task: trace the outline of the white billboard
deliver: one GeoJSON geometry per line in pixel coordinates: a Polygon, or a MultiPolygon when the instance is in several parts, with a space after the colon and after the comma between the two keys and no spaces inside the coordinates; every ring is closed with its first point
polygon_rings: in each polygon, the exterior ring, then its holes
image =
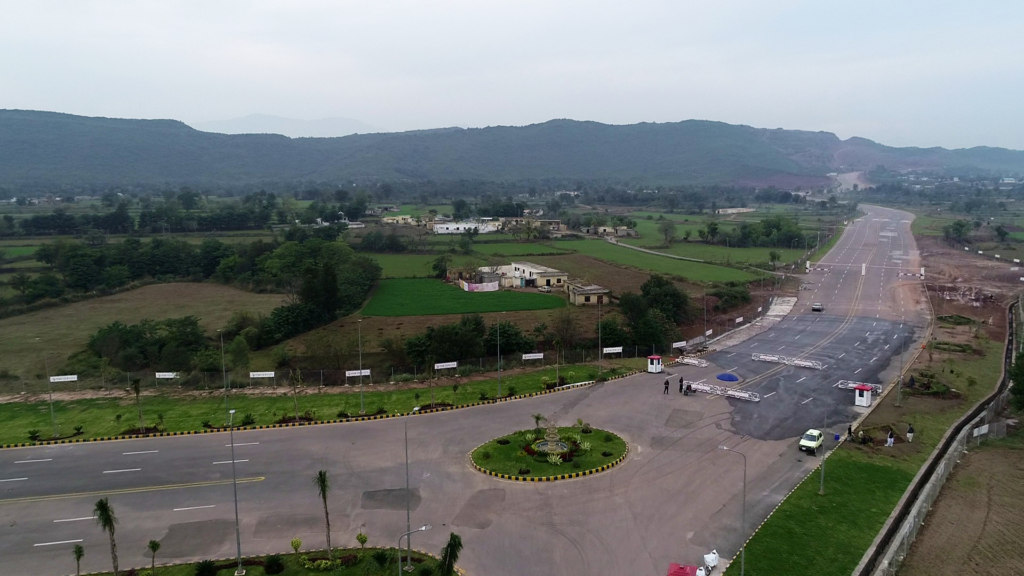
{"type": "Polygon", "coordinates": [[[178,372],[155,372],[155,379],[174,379],[178,377],[178,372]]]}
{"type": "Polygon", "coordinates": [[[709,330],[708,329],[705,333],[705,336],[711,336],[713,332],[713,329],[709,330]]]}
{"type": "Polygon", "coordinates": [[[528,353],[522,355],[522,360],[535,360],[544,358],[544,353],[528,353]]]}
{"type": "Polygon", "coordinates": [[[250,372],[249,375],[250,378],[275,378],[275,372],[271,371],[263,371],[261,372],[250,372]]]}
{"type": "Polygon", "coordinates": [[[685,348],[687,343],[686,341],[680,341],[678,342],[674,342],[672,345],[673,348],[685,348]]]}
{"type": "Polygon", "coordinates": [[[603,353],[605,354],[618,353],[622,353],[623,349],[624,348],[620,346],[618,347],[609,347],[603,348],[603,353]]]}
{"type": "Polygon", "coordinates": [[[76,374],[74,375],[65,375],[51,376],[49,379],[51,383],[78,381],[78,375],[76,374]]]}
{"type": "Polygon", "coordinates": [[[736,318],[735,323],[737,323],[738,324],[743,322],[743,316],[736,318]]]}
{"type": "Polygon", "coordinates": [[[433,366],[435,370],[446,369],[450,369],[457,368],[459,362],[455,361],[456,362],[451,362],[437,363],[433,366]]]}
{"type": "Polygon", "coordinates": [[[360,370],[349,370],[345,372],[346,377],[370,376],[370,369],[364,369],[360,370]]]}

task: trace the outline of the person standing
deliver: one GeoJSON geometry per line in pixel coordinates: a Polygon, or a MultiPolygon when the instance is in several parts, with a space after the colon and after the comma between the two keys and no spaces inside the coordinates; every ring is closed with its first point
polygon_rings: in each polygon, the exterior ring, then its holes
{"type": "Polygon", "coordinates": [[[853,436],[852,429],[852,425],[848,425],[847,438],[847,440],[852,440],[853,436]]]}
{"type": "Polygon", "coordinates": [[[680,375],[679,382],[679,392],[682,393],[684,392],[684,378],[680,375]]]}
{"type": "Polygon", "coordinates": [[[908,424],[908,428],[906,436],[907,436],[908,442],[908,443],[912,443],[914,435],[915,432],[913,427],[912,424],[908,424]]]}
{"type": "Polygon", "coordinates": [[[894,444],[895,435],[892,429],[888,433],[887,438],[886,447],[892,447],[894,444]]]}
{"type": "Polygon", "coordinates": [[[667,395],[668,393],[669,395],[669,389],[670,383],[668,378],[666,378],[664,384],[664,389],[663,394],[667,395]]]}

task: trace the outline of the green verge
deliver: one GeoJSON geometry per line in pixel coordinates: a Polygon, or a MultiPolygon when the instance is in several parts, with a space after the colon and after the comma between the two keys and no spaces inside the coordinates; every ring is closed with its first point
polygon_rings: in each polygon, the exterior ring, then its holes
{"type": "Polygon", "coordinates": [[[544,432],[531,429],[519,431],[490,441],[475,449],[472,454],[473,462],[482,469],[499,474],[526,477],[547,477],[589,471],[616,461],[626,453],[627,446],[625,440],[610,432],[595,428],[588,434],[583,434],[579,427],[561,427],[557,429],[564,442],[567,435],[579,433],[583,442],[590,442],[591,448],[586,453],[577,451],[572,461],[555,465],[548,462],[545,454],[530,455],[524,452],[524,447],[530,444],[525,438],[525,434],[535,434],[534,442],[543,439],[544,432]],[[499,440],[510,440],[507,445],[498,444],[499,440]],[[519,473],[523,469],[529,469],[529,473],[519,473]]]}
{"type": "MultiPolygon", "coordinates": [[[[974,345],[984,350],[984,357],[959,353],[955,359],[956,376],[944,374],[953,387],[965,394],[963,401],[937,408],[934,400],[904,395],[904,407],[897,413],[890,405],[896,400],[892,393],[880,401],[890,406],[877,406],[863,426],[871,428],[891,423],[905,429],[905,422],[912,422],[916,431],[912,451],[842,444],[826,461],[825,496],[818,495],[819,477],[817,469],[805,479],[760,527],[747,544],[746,574],[753,576],[785,575],[790,576],[847,576],[852,573],[918,471],[939,443],[944,433],[975,404],[994,390],[1001,370],[1003,346],[1000,342],[982,340],[974,345]],[[892,414],[892,422],[880,421],[876,413],[892,414]],[[972,386],[967,383],[972,376],[978,383],[972,386]]],[[[726,576],[738,576],[741,564],[735,560],[725,572],[726,576]]],[[[938,371],[941,364],[937,362],[928,369],[938,371]]]]}
{"type": "MultiPolygon", "coordinates": [[[[392,560],[387,571],[381,568],[373,558],[373,554],[381,550],[377,548],[334,549],[334,559],[349,555],[356,555],[358,559],[356,564],[327,571],[304,568],[299,559],[305,555],[309,561],[327,558],[326,552],[321,551],[280,554],[285,568],[283,572],[277,573],[282,576],[333,575],[393,574],[397,569],[392,560]]],[[[165,566],[160,565],[160,555],[158,551],[157,556],[157,576],[195,576],[197,563],[178,564],[165,566]]],[[[231,559],[216,561],[216,565],[222,568],[216,572],[216,576],[233,576],[238,565],[231,559]]],[[[414,566],[429,566],[436,569],[437,560],[414,550],[412,554],[413,558],[423,560],[418,563],[414,560],[414,566]]],[[[266,574],[263,565],[245,565],[246,576],[263,576],[266,574]]],[[[267,556],[243,557],[243,563],[254,561],[263,562],[267,556]]],[[[148,566],[138,568],[138,576],[152,576],[148,566]]],[[[97,576],[112,576],[113,572],[102,572],[97,576]]],[[[395,548],[382,549],[394,555],[395,548]]],[[[100,555],[104,553],[97,548],[93,554],[100,555]]],[[[121,567],[120,574],[127,574],[127,570],[121,567]]],[[[282,541],[282,546],[287,547],[287,543],[282,541]]],[[[66,555],[71,558],[70,549],[66,555]]]]}
{"type": "MultiPolygon", "coordinates": [[[[138,411],[133,398],[126,395],[121,398],[110,398],[57,401],[53,403],[57,424],[62,435],[71,435],[75,425],[83,425],[83,433],[73,439],[88,439],[116,436],[138,424],[138,411]]],[[[222,390],[213,390],[205,395],[142,395],[142,408],[146,426],[157,423],[159,413],[164,416],[161,432],[181,432],[203,430],[202,423],[207,420],[216,427],[227,423],[226,404],[222,390]]],[[[461,383],[456,393],[450,385],[376,392],[373,386],[364,386],[363,404],[368,415],[382,409],[391,414],[410,412],[414,407],[429,405],[432,391],[435,402],[462,406],[478,402],[484,392],[489,399],[497,396],[497,379],[461,383]]],[[[41,430],[41,439],[46,440],[52,432],[48,402],[12,403],[0,404],[0,444],[29,443],[28,430],[41,430]]],[[[251,413],[259,426],[273,424],[280,418],[295,416],[295,403],[290,395],[273,396],[234,394],[227,401],[229,407],[237,410],[236,422],[243,416],[251,413]]],[[[335,420],[341,411],[356,416],[361,408],[358,387],[351,387],[344,393],[300,394],[297,400],[300,414],[309,411],[319,420],[335,420]]],[[[553,367],[502,377],[502,396],[513,390],[519,395],[544,391],[544,378],[554,382],[557,370],[553,367]]],[[[598,374],[598,367],[589,365],[560,366],[557,372],[572,382],[595,380],[598,374]]],[[[630,371],[625,366],[602,370],[602,376],[611,377],[630,371]]]]}
{"type": "Polygon", "coordinates": [[[563,307],[567,304],[564,298],[550,294],[508,291],[486,292],[468,292],[439,280],[429,279],[393,279],[382,280],[368,303],[361,312],[363,316],[382,316],[389,317],[452,314],[551,309],[563,307]]]}
{"type": "Polygon", "coordinates": [[[705,282],[721,282],[732,281],[747,282],[755,280],[759,277],[746,271],[709,264],[687,261],[638,251],[601,240],[574,240],[557,242],[557,246],[574,250],[580,253],[613,263],[684,278],[692,281],[705,282]]]}

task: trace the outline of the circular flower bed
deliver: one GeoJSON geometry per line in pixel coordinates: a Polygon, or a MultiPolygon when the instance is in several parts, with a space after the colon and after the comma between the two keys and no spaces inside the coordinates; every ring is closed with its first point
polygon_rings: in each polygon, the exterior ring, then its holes
{"type": "Polygon", "coordinates": [[[610,432],[586,426],[582,427],[557,427],[558,440],[549,439],[552,429],[534,429],[522,430],[490,441],[476,448],[471,455],[473,463],[485,472],[516,477],[533,478],[558,476],[590,471],[618,463],[627,452],[627,444],[622,438],[610,432]],[[543,449],[551,442],[558,444],[558,448],[550,452],[543,449]]]}

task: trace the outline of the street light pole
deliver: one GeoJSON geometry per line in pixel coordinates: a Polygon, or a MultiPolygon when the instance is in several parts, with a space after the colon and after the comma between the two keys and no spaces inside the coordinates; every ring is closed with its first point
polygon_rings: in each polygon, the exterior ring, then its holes
{"type": "MultiPolygon", "coordinates": [[[[903,362],[905,343],[905,333],[901,339],[900,362],[900,371],[898,381],[898,389],[897,394],[896,407],[901,407],[902,386],[904,365],[903,362]]],[[[904,321],[904,317],[901,317],[901,330],[904,321]]]]}
{"type": "MultiPolygon", "coordinates": [[[[409,462],[408,437],[408,417],[403,419],[404,424],[405,446],[406,482],[406,498],[407,520],[407,530],[410,530],[407,534],[408,536],[407,543],[408,547],[407,558],[407,563],[408,571],[411,571],[411,514],[410,504],[411,498],[409,462]]],[[[401,550],[399,545],[399,564],[401,564],[400,558],[401,554],[401,550]]]]}
{"type": "Polygon", "coordinates": [[[599,338],[599,356],[598,360],[599,376],[601,372],[603,358],[602,337],[601,317],[602,305],[602,295],[597,295],[598,299],[599,313],[598,332],[599,338]]]}
{"type": "Polygon", "coordinates": [[[229,412],[229,430],[231,450],[232,479],[233,485],[236,538],[236,549],[237,569],[234,576],[244,576],[245,571],[242,567],[241,559],[240,540],[239,518],[238,513],[237,483],[236,475],[234,447],[233,436],[233,416],[236,410],[232,409],[229,412]]]}
{"type": "MultiPolygon", "coordinates": [[[[747,458],[744,454],[723,445],[719,447],[724,450],[738,454],[743,458],[743,486],[742,509],[742,525],[741,529],[744,538],[746,538],[746,496],[747,474],[747,458]]],[[[746,539],[741,549],[741,561],[740,576],[744,576],[745,572],[745,547],[746,539]]]]}
{"type": "Polygon", "coordinates": [[[822,430],[823,440],[823,445],[822,447],[823,451],[821,463],[820,485],[819,490],[819,495],[824,495],[825,493],[824,485],[825,471],[825,456],[824,443],[827,437],[827,410],[823,419],[823,426],[822,430]]]}
{"type": "Polygon", "coordinates": [[[59,436],[55,418],[55,416],[52,398],[52,384],[50,381],[50,375],[48,367],[48,356],[43,359],[46,367],[46,374],[48,389],[49,401],[53,431],[53,438],[57,438],[59,436]]]}
{"type": "Polygon", "coordinates": [[[500,399],[501,397],[501,381],[502,363],[502,359],[500,351],[500,318],[497,323],[497,343],[498,365],[498,393],[497,398],[500,399]]]}
{"type": "Polygon", "coordinates": [[[433,527],[430,525],[426,525],[415,530],[411,530],[403,534],[399,537],[397,547],[399,551],[399,561],[397,562],[398,568],[398,576],[401,576],[402,571],[402,567],[400,555],[401,547],[401,540],[409,536],[413,533],[421,531],[425,531],[430,529],[433,527]]]}
{"type": "Polygon", "coordinates": [[[228,399],[228,383],[226,373],[226,366],[224,349],[223,332],[220,330],[218,330],[220,340],[220,344],[222,361],[222,373],[223,383],[225,394],[225,406],[226,410],[229,410],[228,399]]]}
{"type": "Polygon", "coordinates": [[[361,325],[362,319],[357,320],[358,334],[359,358],[359,375],[360,397],[360,415],[365,414],[362,378],[363,373],[362,364],[361,330],[361,325]]]}

